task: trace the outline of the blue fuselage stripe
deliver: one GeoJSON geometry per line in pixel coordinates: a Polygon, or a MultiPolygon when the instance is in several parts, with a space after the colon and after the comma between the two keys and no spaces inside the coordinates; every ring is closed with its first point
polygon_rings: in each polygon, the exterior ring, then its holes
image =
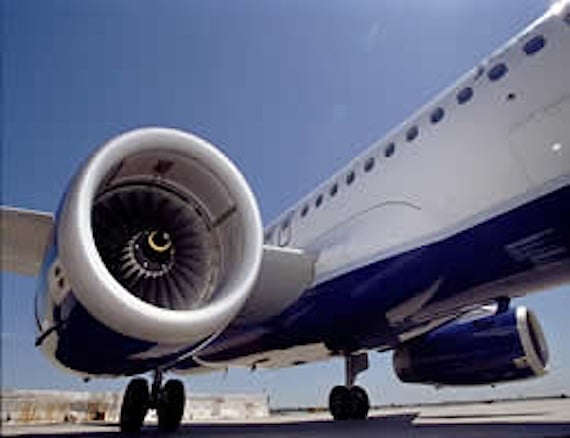
{"type": "MultiPolygon", "coordinates": [[[[439,280],[439,287],[427,304],[432,304],[456,297],[473,288],[570,257],[570,187],[565,187],[543,197],[441,241],[365,266],[323,283],[305,292],[300,299],[278,316],[261,324],[245,327],[230,326],[201,356],[204,360],[229,360],[245,355],[322,341],[333,351],[396,345],[402,328],[387,323],[386,314],[390,309],[423,292],[439,280]],[[240,342],[245,331],[260,333],[246,342],[240,342]]],[[[155,358],[129,358],[153,348],[155,344],[126,337],[107,328],[92,318],[80,304],[75,302],[68,322],[58,330],[58,346],[56,359],[66,366],[93,374],[136,374],[168,362],[191,347],[174,348],[168,355],[155,358]]],[[[176,366],[180,369],[198,366],[193,360],[189,359],[176,366]]]]}

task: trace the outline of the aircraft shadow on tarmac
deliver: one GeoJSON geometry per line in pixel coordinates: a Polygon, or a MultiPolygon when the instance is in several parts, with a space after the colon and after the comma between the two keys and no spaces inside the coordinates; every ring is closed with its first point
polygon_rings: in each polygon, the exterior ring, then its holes
{"type": "MultiPolygon", "coordinates": [[[[443,424],[414,424],[415,414],[376,417],[363,422],[353,421],[341,422],[323,421],[311,421],[275,423],[268,424],[258,423],[222,424],[199,423],[181,426],[178,432],[170,434],[160,433],[156,426],[145,426],[138,436],[205,437],[215,438],[230,437],[271,437],[275,438],[294,437],[397,437],[515,437],[570,438],[570,422],[553,423],[509,422],[492,421],[479,423],[443,424]]],[[[98,438],[110,436],[121,436],[120,432],[109,430],[109,425],[101,425],[101,431],[92,430],[94,425],[90,424],[91,428],[89,432],[79,430],[51,433],[43,426],[40,434],[28,430],[24,434],[14,435],[25,438],[42,436],[42,438],[61,437],[89,437],[98,438]]]]}

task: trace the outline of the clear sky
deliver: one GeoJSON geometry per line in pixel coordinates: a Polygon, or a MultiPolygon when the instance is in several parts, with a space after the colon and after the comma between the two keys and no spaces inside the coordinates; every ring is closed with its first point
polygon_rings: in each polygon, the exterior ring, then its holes
{"type": "MultiPolygon", "coordinates": [[[[210,140],[234,160],[251,183],[266,222],[460,76],[546,10],[547,0],[441,0],[323,1],[109,0],[86,1],[60,0],[2,0],[2,203],[52,212],[77,165],[102,142],[123,131],[147,125],[161,125],[189,130],[210,140]]],[[[398,383],[391,369],[391,355],[371,354],[371,369],[359,379],[376,403],[408,402],[570,392],[570,344],[565,336],[569,329],[570,288],[566,287],[518,300],[535,309],[544,327],[551,350],[551,374],[543,379],[489,389],[438,390],[398,383]]],[[[125,379],[91,381],[87,385],[57,369],[34,349],[32,315],[35,280],[13,275],[2,275],[2,383],[4,388],[121,389],[125,379]]],[[[283,370],[250,372],[242,370],[185,379],[189,392],[269,391],[273,406],[324,404],[330,388],[344,379],[341,360],[283,370]]]]}

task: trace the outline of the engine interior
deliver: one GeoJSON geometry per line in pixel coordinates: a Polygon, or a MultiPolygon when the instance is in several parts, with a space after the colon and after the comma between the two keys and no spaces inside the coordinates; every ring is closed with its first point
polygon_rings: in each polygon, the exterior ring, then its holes
{"type": "Polygon", "coordinates": [[[76,296],[85,307],[105,323],[122,333],[159,342],[187,342],[213,334],[230,321],[241,308],[253,287],[260,267],[262,248],[262,225],[256,201],[246,181],[233,164],[218,150],[204,140],[184,132],[161,128],[144,128],[127,133],[112,140],[94,153],[76,176],[70,192],[66,195],[59,219],[58,236],[60,255],[76,296]]]}

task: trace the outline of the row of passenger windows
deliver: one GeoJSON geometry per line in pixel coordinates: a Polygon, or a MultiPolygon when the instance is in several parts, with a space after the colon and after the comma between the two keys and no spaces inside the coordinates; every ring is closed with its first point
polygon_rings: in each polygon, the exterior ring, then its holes
{"type": "MultiPolygon", "coordinates": [[[[536,35],[525,43],[522,48],[523,52],[529,56],[533,55],[540,51],[546,44],[546,39],[541,35],[536,35]]],[[[508,73],[508,68],[505,63],[501,62],[496,64],[488,70],[487,75],[489,81],[494,82],[499,80],[508,73]]],[[[474,91],[472,87],[467,86],[459,91],[456,95],[456,100],[459,105],[463,105],[470,101],[474,95],[474,91]]],[[[429,119],[432,125],[437,124],[443,120],[446,114],[442,107],[437,107],[431,113],[429,119]]],[[[405,132],[405,138],[407,142],[411,142],[418,138],[420,131],[418,125],[413,125],[405,132]]],[[[370,172],[374,169],[376,162],[375,157],[369,157],[364,161],[363,168],[366,173],[370,172]]],[[[384,157],[389,158],[393,156],[396,150],[396,143],[390,142],[384,149],[383,153],[384,157]]],[[[349,186],[353,184],[356,178],[355,170],[351,170],[346,174],[345,179],[346,185],[349,186]]],[[[338,182],[334,182],[330,187],[329,192],[330,198],[335,197],[339,190],[338,182]]],[[[300,218],[305,218],[311,209],[310,204],[306,202],[301,209],[300,214],[300,218]]],[[[321,192],[314,200],[314,208],[320,208],[324,201],[324,196],[321,192]]],[[[284,230],[289,227],[292,216],[291,214],[281,223],[281,229],[284,230]]],[[[272,239],[273,230],[270,230],[265,237],[267,242],[272,239]]],[[[509,97],[515,95],[510,92],[509,97]]]]}

